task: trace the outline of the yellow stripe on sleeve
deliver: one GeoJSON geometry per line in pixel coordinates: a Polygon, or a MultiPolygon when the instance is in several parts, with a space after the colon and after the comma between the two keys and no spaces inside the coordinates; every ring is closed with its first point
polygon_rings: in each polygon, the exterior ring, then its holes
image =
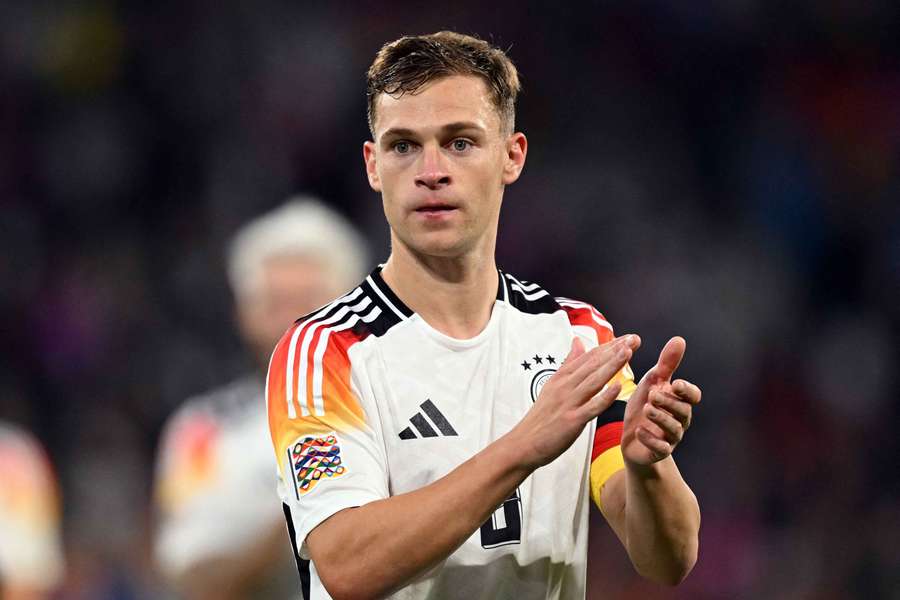
{"type": "Polygon", "coordinates": [[[625,468],[624,461],[620,446],[617,445],[608,449],[602,453],[591,463],[590,472],[590,482],[591,496],[595,504],[603,511],[602,501],[601,500],[603,487],[611,476],[618,471],[625,468]]]}

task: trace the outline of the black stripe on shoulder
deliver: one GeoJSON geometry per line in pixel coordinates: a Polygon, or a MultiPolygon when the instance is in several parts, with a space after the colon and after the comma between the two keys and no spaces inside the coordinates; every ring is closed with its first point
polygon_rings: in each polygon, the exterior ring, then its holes
{"type": "Polygon", "coordinates": [[[366,332],[378,337],[382,336],[390,329],[401,322],[402,320],[396,313],[372,287],[368,281],[364,281],[360,286],[364,292],[381,311],[379,315],[371,322],[365,324],[361,319],[354,327],[354,331],[361,334],[366,332]]]}
{"type": "Polygon", "coordinates": [[[391,288],[386,283],[381,275],[382,266],[378,265],[370,274],[366,281],[370,286],[374,286],[378,289],[372,289],[379,297],[389,302],[395,312],[399,312],[405,318],[409,318],[413,316],[414,312],[399,299],[391,288]]]}
{"type": "Polygon", "coordinates": [[[366,294],[361,285],[357,287],[340,297],[295,320],[295,324],[303,324],[314,321],[322,321],[331,318],[339,311],[346,306],[354,306],[363,300],[366,294]]]}
{"type": "MultiPolygon", "coordinates": [[[[310,325],[316,329],[323,328],[334,330],[340,329],[352,319],[355,321],[350,329],[362,340],[369,335],[380,336],[401,320],[396,314],[384,301],[368,281],[364,280],[361,284],[343,296],[298,319],[295,323],[303,326],[310,325]]],[[[304,333],[300,337],[308,334],[304,333]]]]}
{"type": "Polygon", "coordinates": [[[555,298],[537,284],[521,281],[509,274],[504,272],[508,293],[508,303],[518,310],[530,314],[547,314],[556,312],[561,309],[555,298]]]}
{"type": "Polygon", "coordinates": [[[624,421],[625,409],[628,404],[624,401],[617,400],[597,417],[597,427],[598,429],[603,426],[611,423],[624,421]]]}

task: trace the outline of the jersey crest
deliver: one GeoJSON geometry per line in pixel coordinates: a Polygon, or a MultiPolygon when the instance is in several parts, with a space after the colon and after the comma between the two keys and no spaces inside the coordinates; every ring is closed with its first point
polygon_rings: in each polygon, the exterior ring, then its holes
{"type": "Polygon", "coordinates": [[[336,478],[345,474],[347,469],[342,463],[341,450],[336,434],[333,432],[323,437],[307,436],[298,439],[288,450],[288,458],[292,467],[296,494],[298,499],[313,490],[320,481],[330,478],[336,478]]]}
{"type": "Polygon", "coordinates": [[[519,363],[526,375],[530,375],[531,379],[529,387],[530,395],[533,402],[536,401],[544,384],[557,372],[558,368],[557,360],[552,354],[536,354],[519,363]]]}

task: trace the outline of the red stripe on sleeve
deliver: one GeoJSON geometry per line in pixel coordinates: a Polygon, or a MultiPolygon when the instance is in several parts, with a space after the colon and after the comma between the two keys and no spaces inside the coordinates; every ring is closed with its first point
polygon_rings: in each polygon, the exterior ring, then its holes
{"type": "Polygon", "coordinates": [[[594,442],[592,452],[591,461],[593,461],[604,452],[609,449],[620,444],[623,430],[623,422],[615,422],[606,424],[599,428],[595,434],[594,442]]]}

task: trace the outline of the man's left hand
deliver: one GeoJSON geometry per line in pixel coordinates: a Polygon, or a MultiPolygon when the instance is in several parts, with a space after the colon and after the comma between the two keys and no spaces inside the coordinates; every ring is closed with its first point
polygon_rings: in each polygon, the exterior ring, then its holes
{"type": "Polygon", "coordinates": [[[621,447],[626,464],[647,466],[670,456],[691,424],[693,407],[701,401],[701,390],[695,385],[680,379],[671,382],[672,376],[683,358],[686,346],[685,339],[673,336],[664,347],[657,363],[641,380],[636,390],[628,401],[624,419],[621,447]]]}

